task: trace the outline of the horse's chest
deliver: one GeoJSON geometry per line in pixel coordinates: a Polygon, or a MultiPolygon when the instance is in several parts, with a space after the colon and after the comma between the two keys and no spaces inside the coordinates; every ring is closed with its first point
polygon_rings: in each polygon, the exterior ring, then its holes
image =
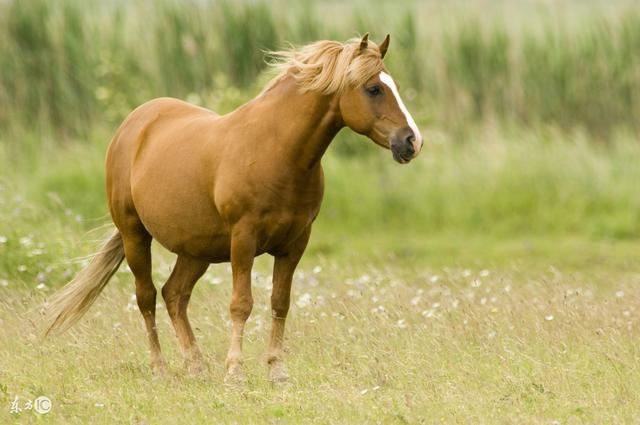
{"type": "Polygon", "coordinates": [[[315,217],[315,214],[312,209],[299,209],[282,211],[274,210],[262,213],[257,218],[255,222],[255,230],[258,240],[258,247],[261,252],[270,252],[286,246],[297,239],[312,222],[315,217]]]}

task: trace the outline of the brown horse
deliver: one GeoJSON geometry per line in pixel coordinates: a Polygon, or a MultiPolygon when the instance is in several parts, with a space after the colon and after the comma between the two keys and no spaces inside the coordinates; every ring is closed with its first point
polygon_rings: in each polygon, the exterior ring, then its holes
{"type": "Polygon", "coordinates": [[[391,151],[395,160],[404,164],[416,156],[422,147],[422,137],[399,96],[398,89],[382,62],[389,44],[389,36],[378,46],[365,37],[347,42],[319,41],[301,49],[277,53],[279,74],[259,96],[229,114],[223,116],[175,99],[161,98],[146,103],[134,110],[118,129],[109,146],[106,162],[108,205],[117,230],[87,266],[48,302],[49,331],[66,329],[84,314],[125,258],[135,278],[137,303],[146,323],[153,372],[161,372],[166,368],[161,354],[155,322],[156,289],[152,281],[150,245],[152,238],[177,255],[177,263],[161,291],[189,372],[198,374],[205,366],[187,317],[187,307],[194,285],[212,263],[231,261],[233,285],[230,313],[232,323],[231,342],[226,361],[227,379],[243,381],[242,360],[243,329],[252,309],[251,273],[254,257],[266,252],[275,257],[271,303],[273,321],[268,352],[269,378],[274,381],[287,380],[282,347],[285,321],[289,308],[292,277],[307,244],[313,222],[319,211],[323,194],[322,156],[337,132],[345,125],[391,151]]]}

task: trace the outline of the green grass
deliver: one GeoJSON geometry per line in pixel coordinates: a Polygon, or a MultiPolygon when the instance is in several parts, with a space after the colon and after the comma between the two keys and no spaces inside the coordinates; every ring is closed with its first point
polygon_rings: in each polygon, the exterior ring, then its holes
{"type": "MultiPolygon", "coordinates": [[[[557,265],[537,272],[529,267],[432,266],[428,258],[418,263],[355,261],[348,267],[334,264],[333,259],[309,257],[296,277],[287,334],[287,361],[292,378],[289,386],[273,387],[267,383],[264,357],[269,321],[269,262],[260,259],[254,279],[255,308],[247,328],[245,347],[248,386],[242,391],[225,389],[223,363],[228,341],[227,311],[231,285],[227,267],[213,266],[197,287],[189,310],[209,368],[202,380],[185,377],[173,332],[164,308],[158,310],[161,343],[170,365],[170,377],[153,380],[148,365],[143,322],[131,299],[133,287],[130,275],[122,270],[81,324],[62,337],[41,341],[26,309],[35,306],[51,289],[30,289],[14,281],[2,288],[0,344],[2,422],[36,422],[41,418],[53,423],[182,423],[186,420],[195,423],[505,423],[628,423],[637,420],[639,370],[637,273],[598,263],[574,272],[557,265]],[[19,396],[23,402],[45,394],[53,400],[54,410],[44,419],[33,413],[9,414],[10,401],[19,396]]],[[[166,255],[156,265],[156,282],[161,282],[169,274],[166,255]]]]}

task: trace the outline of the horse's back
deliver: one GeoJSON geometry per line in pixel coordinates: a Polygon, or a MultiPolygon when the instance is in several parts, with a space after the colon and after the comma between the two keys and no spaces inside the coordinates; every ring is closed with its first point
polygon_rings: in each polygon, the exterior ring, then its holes
{"type": "Polygon", "coordinates": [[[162,127],[164,132],[172,127],[178,127],[177,123],[190,117],[203,116],[214,118],[219,116],[213,112],[174,98],[163,97],[151,100],[139,106],[127,116],[116,132],[108,148],[106,162],[107,187],[109,198],[130,194],[131,184],[130,180],[139,155],[144,152],[147,141],[156,139],[149,137],[152,133],[162,133],[157,127],[162,127]]]}
{"type": "Polygon", "coordinates": [[[206,151],[209,131],[219,116],[213,112],[173,98],[158,98],[141,105],[126,118],[111,142],[107,156],[107,187],[111,212],[116,226],[124,225],[133,215],[143,223],[146,230],[163,245],[174,252],[188,254],[195,257],[207,255],[203,251],[218,239],[223,240],[228,236],[211,199],[213,170],[206,151]]]}

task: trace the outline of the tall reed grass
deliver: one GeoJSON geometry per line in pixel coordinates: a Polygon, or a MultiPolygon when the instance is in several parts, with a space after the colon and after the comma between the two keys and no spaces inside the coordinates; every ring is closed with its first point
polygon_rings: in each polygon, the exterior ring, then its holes
{"type": "Polygon", "coordinates": [[[479,6],[444,9],[435,7],[435,3],[378,1],[349,3],[209,1],[144,0],[101,2],[95,0],[25,1],[9,0],[0,4],[0,130],[38,129],[58,135],[83,135],[94,126],[114,126],[132,108],[149,98],[168,95],[205,101],[210,100],[224,112],[257,91],[265,68],[263,50],[282,48],[288,42],[299,44],[322,38],[345,39],[369,30],[377,40],[391,32],[392,44],[387,61],[420,125],[464,132],[471,123],[505,121],[528,125],[550,125],[568,129],[579,127],[603,139],[620,126],[637,131],[640,121],[640,14],[631,3],[622,2],[604,15],[597,9],[575,8],[579,16],[564,20],[550,7],[529,5],[517,14],[495,13],[488,17],[476,17],[479,6]]]}

